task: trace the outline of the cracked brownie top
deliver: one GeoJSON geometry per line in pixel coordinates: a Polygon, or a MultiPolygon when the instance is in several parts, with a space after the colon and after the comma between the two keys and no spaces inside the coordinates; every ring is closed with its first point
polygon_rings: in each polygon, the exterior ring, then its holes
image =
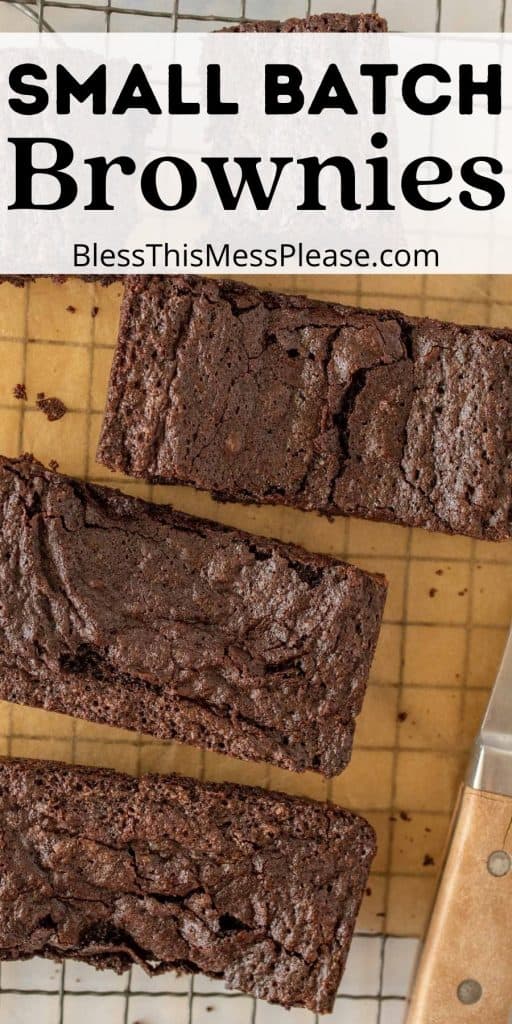
{"type": "Polygon", "coordinates": [[[511,476],[512,332],[408,317],[392,310],[366,311],[295,296],[264,292],[235,281],[180,277],[136,277],[127,281],[98,459],[111,468],[153,481],[190,483],[232,500],[282,503],[332,514],[350,514],[490,539],[502,539],[510,535],[511,476]]]}
{"type": "Polygon", "coordinates": [[[241,757],[266,760],[294,770],[315,768],[330,776],[340,771],[349,760],[355,716],[360,710],[379,630],[386,590],[383,578],[279,542],[247,535],[103,488],[79,483],[25,457],[19,460],[0,459],[0,697],[228,752],[241,757]]]}
{"type": "Polygon", "coordinates": [[[332,1007],[376,843],[373,829],[366,821],[340,808],[242,786],[205,784],[176,776],[145,776],[138,780],[112,771],[72,767],[47,762],[0,759],[0,961],[39,955],[58,960],[67,957],[122,972],[135,962],[149,973],[202,971],[225,981],[226,985],[287,1006],[298,1005],[325,1013],[332,1007]]]}

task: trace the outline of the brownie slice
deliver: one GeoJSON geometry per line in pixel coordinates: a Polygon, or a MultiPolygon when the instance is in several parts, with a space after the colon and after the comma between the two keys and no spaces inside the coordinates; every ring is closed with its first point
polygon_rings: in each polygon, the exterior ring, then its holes
{"type": "Polygon", "coordinates": [[[0,284],[7,283],[14,285],[16,287],[23,287],[28,283],[46,278],[51,279],[54,284],[61,284],[72,279],[84,281],[91,283],[94,282],[98,283],[102,286],[106,286],[116,282],[122,280],[121,275],[99,275],[95,274],[85,275],[71,275],[40,274],[28,275],[0,275],[0,284]]]}
{"type": "Polygon", "coordinates": [[[139,779],[107,770],[68,766],[50,762],[1,759],[0,764],[0,873],[0,960],[9,961],[36,955],[59,961],[67,957],[121,973],[137,963],[150,975],[172,970],[182,973],[203,972],[233,988],[284,1006],[303,1006],[320,1013],[331,1011],[346,959],[356,918],[376,846],[373,829],[364,819],[337,807],[244,786],[207,784],[177,776],[146,775],[139,779]]]}
{"type": "Polygon", "coordinates": [[[386,588],[383,578],[288,545],[244,534],[103,488],[79,483],[24,457],[19,460],[0,459],[0,698],[195,744],[245,758],[263,760],[294,770],[316,769],[328,776],[338,773],[350,759],[355,716],[359,713],[380,626],[386,588]]]}
{"type": "Polygon", "coordinates": [[[98,458],[106,466],[146,480],[189,483],[229,500],[279,503],[329,514],[351,515],[500,541],[511,535],[511,484],[512,332],[409,317],[393,310],[367,311],[303,297],[264,292],[235,281],[179,276],[171,278],[137,276],[127,281],[98,458]]]}
{"type": "Polygon", "coordinates": [[[248,21],[223,30],[231,32],[282,32],[286,33],[297,32],[339,32],[348,33],[387,32],[387,20],[376,14],[362,14],[325,13],[302,18],[291,18],[282,22],[271,20],[248,21]]]}

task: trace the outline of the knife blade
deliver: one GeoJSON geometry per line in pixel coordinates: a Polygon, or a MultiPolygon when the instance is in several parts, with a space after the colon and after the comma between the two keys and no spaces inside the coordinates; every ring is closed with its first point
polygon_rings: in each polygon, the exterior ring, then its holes
{"type": "Polygon", "coordinates": [[[512,796],[512,630],[511,628],[500,666],[478,737],[475,742],[466,778],[467,784],[475,789],[512,796]]]}
{"type": "Polygon", "coordinates": [[[406,1020],[408,1024],[512,1024],[512,636],[511,630],[479,734],[476,739],[453,819],[434,907],[417,969],[406,1020]]]}

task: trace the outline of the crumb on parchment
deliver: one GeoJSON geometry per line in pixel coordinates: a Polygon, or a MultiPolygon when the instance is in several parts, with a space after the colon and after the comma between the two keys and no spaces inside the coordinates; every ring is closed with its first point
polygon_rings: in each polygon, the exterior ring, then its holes
{"type": "Polygon", "coordinates": [[[60,399],[56,397],[47,397],[43,391],[37,394],[36,404],[39,409],[44,412],[47,418],[51,422],[61,419],[67,413],[67,408],[64,402],[60,399]]]}

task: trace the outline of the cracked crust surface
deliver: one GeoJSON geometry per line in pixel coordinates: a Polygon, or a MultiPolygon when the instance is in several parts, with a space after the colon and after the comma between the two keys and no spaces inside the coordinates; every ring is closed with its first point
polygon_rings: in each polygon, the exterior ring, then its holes
{"type": "Polygon", "coordinates": [[[150,974],[171,970],[204,973],[223,980],[229,989],[237,989],[285,1006],[304,1006],[316,1012],[329,1012],[337,991],[375,847],[375,835],[368,822],[341,808],[247,787],[207,784],[177,776],[133,778],[107,770],[72,767],[49,762],[1,759],[0,764],[0,960],[13,960],[37,955],[59,961],[68,957],[122,973],[135,962],[150,974]]]}
{"type": "Polygon", "coordinates": [[[245,758],[268,761],[292,770],[317,769],[327,775],[337,774],[350,759],[355,717],[360,710],[381,621],[386,589],[383,578],[294,547],[244,534],[103,488],[79,483],[24,457],[19,460],[0,459],[0,697],[158,736],[195,744],[245,758]]]}
{"type": "Polygon", "coordinates": [[[181,276],[171,278],[135,277],[127,281],[98,459],[112,469],[155,482],[190,483],[228,500],[286,504],[329,514],[353,515],[494,540],[510,537],[511,478],[512,332],[408,317],[394,310],[366,311],[291,295],[263,292],[238,282],[181,276]]]}

